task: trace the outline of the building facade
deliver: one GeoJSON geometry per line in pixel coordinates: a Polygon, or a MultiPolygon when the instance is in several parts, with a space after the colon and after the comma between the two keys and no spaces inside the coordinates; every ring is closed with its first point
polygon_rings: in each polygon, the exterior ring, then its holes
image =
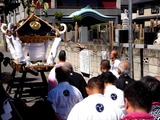
{"type": "Polygon", "coordinates": [[[92,6],[92,8],[97,8],[106,9],[110,8],[111,9],[119,8],[120,6],[121,5],[117,3],[120,3],[120,0],[86,0],[88,1],[84,0],[46,0],[46,2],[48,2],[50,6],[50,8],[65,8],[69,9],[74,8],[82,8],[88,5],[92,6]]]}
{"type": "Polygon", "coordinates": [[[142,1],[137,1],[139,2],[135,3],[137,7],[137,17],[132,21],[134,21],[139,24],[143,24],[145,26],[150,26],[150,20],[153,19],[155,20],[155,25],[156,25],[160,24],[160,6],[159,8],[160,4],[160,1],[158,0],[140,0],[142,1]]]}
{"type": "MultiPolygon", "coordinates": [[[[102,14],[106,16],[116,16],[118,21],[120,20],[121,10],[121,0],[86,0],[88,1],[84,0],[51,0],[46,1],[49,3],[49,8],[51,9],[47,10],[48,17],[43,19],[45,19],[50,23],[52,23],[54,20],[54,13],[58,11],[58,12],[62,12],[64,16],[68,16],[77,11],[89,5],[91,8],[102,14]]],[[[40,12],[40,8],[39,10],[38,6],[35,12],[35,13],[37,16],[41,16],[43,17],[42,12],[40,12]]]]}

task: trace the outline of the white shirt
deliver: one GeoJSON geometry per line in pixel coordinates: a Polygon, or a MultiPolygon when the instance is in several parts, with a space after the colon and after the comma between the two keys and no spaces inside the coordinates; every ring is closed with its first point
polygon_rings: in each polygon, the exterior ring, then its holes
{"type": "Polygon", "coordinates": [[[76,104],[72,109],[68,116],[67,120],[119,120],[124,116],[121,110],[116,106],[107,103],[107,101],[105,97],[103,96],[105,95],[99,94],[95,94],[91,95],[87,97],[82,101],[76,104]]]}
{"type": "Polygon", "coordinates": [[[110,104],[114,104],[118,106],[122,111],[125,115],[126,113],[124,99],[124,95],[123,91],[119,89],[114,85],[107,85],[104,92],[104,95],[107,100],[110,104]]]}
{"type": "Polygon", "coordinates": [[[75,87],[71,85],[67,82],[62,82],[60,83],[53,89],[48,93],[48,96],[47,101],[48,99],[51,103],[52,101],[52,106],[60,120],[66,120],[70,111],[75,104],[79,102],[83,99],[82,95],[79,90],[75,87]]]}
{"type": "Polygon", "coordinates": [[[110,67],[111,65],[110,72],[111,72],[118,78],[119,78],[118,69],[118,65],[120,64],[120,60],[116,59],[115,60],[114,62],[110,60],[110,67]]]}

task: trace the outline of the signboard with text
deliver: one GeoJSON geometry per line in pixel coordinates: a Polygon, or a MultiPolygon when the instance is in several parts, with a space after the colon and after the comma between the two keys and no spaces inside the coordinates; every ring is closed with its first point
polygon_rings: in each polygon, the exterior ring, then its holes
{"type": "Polygon", "coordinates": [[[80,53],[80,71],[87,74],[90,74],[90,57],[89,50],[82,50],[80,53]]]}

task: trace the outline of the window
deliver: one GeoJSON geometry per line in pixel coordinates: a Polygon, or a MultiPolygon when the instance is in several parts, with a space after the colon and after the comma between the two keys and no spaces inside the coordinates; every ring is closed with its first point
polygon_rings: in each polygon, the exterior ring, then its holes
{"type": "Polygon", "coordinates": [[[144,15],[144,7],[142,6],[140,7],[139,8],[139,15],[144,15]]]}
{"type": "Polygon", "coordinates": [[[153,5],[152,5],[151,9],[151,13],[154,14],[160,13],[159,12],[159,6],[153,5]]]}

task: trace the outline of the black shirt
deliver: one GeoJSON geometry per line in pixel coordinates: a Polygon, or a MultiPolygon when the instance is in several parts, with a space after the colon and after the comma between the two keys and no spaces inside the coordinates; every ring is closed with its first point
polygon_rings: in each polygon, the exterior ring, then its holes
{"type": "Polygon", "coordinates": [[[115,83],[115,86],[120,89],[124,91],[125,87],[134,82],[134,81],[136,81],[131,78],[130,77],[130,76],[126,74],[122,74],[115,83]]]}
{"type": "Polygon", "coordinates": [[[72,85],[79,89],[79,90],[81,93],[83,97],[84,98],[88,96],[85,88],[86,86],[87,85],[85,80],[82,75],[76,72],[70,72],[69,74],[69,78],[68,82],[72,85]]]}

